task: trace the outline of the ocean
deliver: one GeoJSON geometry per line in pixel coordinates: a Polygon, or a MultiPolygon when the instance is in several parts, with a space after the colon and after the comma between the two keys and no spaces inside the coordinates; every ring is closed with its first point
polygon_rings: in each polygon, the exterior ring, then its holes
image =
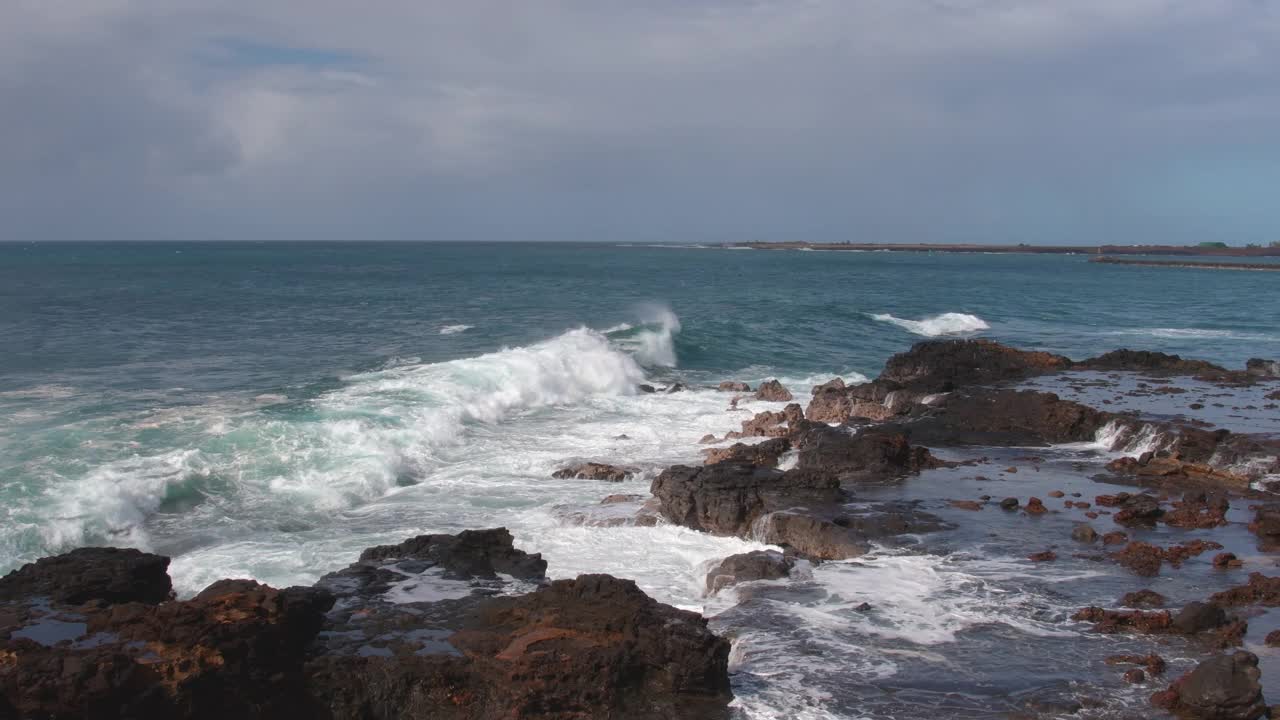
{"type": "MultiPolygon", "coordinates": [[[[713,387],[719,381],[779,378],[803,401],[817,382],[874,377],[887,357],[924,338],[980,336],[1083,358],[1121,347],[1166,351],[1241,368],[1248,357],[1280,358],[1280,279],[1273,274],[1091,265],[1085,256],[735,250],[702,247],[593,244],[398,244],[352,243],[0,243],[0,574],[42,556],[85,545],[133,546],[172,556],[171,574],[180,594],[191,595],[218,578],[249,577],[278,586],[308,583],[353,561],[361,549],[424,533],[506,525],[524,550],[544,553],[552,578],[599,571],[626,577],[663,602],[702,612],[735,641],[733,668],[739,713],[748,718],[914,717],[925,710],[955,717],[983,717],[1105,677],[1087,658],[1090,641],[1062,620],[1070,608],[1119,588],[1110,570],[1084,565],[1029,570],[1013,560],[1025,538],[1000,522],[956,531],[908,552],[898,547],[855,561],[818,566],[802,579],[749,599],[705,595],[704,576],[713,561],[764,545],[672,527],[600,527],[581,520],[607,493],[647,494],[649,480],[669,464],[700,462],[700,437],[732,430],[743,419],[713,387]],[[554,470],[576,460],[597,460],[640,468],[638,477],[617,485],[550,478],[554,470]],[[674,394],[637,392],[640,383],[690,388],[674,394]],[[866,600],[887,610],[871,618],[852,609],[866,600]]],[[[1058,483],[1087,489],[1088,478],[1070,467],[1101,456],[1096,448],[1065,448],[1058,483]]],[[[882,491],[885,497],[945,496],[949,475],[882,491]]],[[[1139,707],[1138,691],[1115,689],[1107,708],[1139,707]]]]}

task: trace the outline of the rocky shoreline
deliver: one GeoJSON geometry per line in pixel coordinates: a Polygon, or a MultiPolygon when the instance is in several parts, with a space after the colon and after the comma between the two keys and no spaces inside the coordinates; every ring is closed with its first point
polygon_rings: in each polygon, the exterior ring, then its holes
{"type": "MultiPolygon", "coordinates": [[[[630,581],[599,574],[549,582],[542,557],[515,547],[510,533],[501,528],[421,537],[366,550],[356,563],[309,586],[279,590],[246,580],[221,580],[188,600],[174,600],[166,558],[133,550],[85,548],[30,564],[0,579],[0,718],[212,718],[216,717],[423,718],[730,718],[730,640],[715,636],[702,616],[653,601],[630,581]]],[[[613,494],[602,504],[639,510],[583,523],[672,524],[700,532],[745,538],[778,547],[725,558],[706,574],[709,595],[751,581],[785,579],[799,567],[859,558],[878,545],[929,536],[962,522],[913,500],[866,500],[867,488],[910,483],[922,473],[947,470],[997,473],[975,449],[1044,447],[1106,438],[1117,456],[1100,481],[1130,488],[1087,496],[1051,491],[1040,497],[951,497],[949,510],[1041,516],[1070,510],[1081,518],[1067,537],[1046,537],[1026,562],[1053,563],[1064,553],[1086,554],[1146,578],[1203,554],[1227,572],[1244,563],[1201,537],[1166,547],[1138,538],[1148,527],[1211,530],[1229,525],[1228,509],[1250,506],[1260,553],[1280,550],[1280,507],[1261,484],[1280,471],[1280,442],[1274,436],[1211,428],[1187,416],[1148,417],[1086,404],[1025,385],[1050,377],[1087,389],[1093,374],[1136,374],[1145,380],[1131,392],[1171,397],[1182,384],[1261,389],[1274,412],[1278,369],[1274,361],[1254,359],[1241,371],[1161,353],[1118,351],[1083,361],[976,340],[923,342],[889,360],[875,381],[854,385],[837,378],[814,388],[804,406],[775,380],[753,391],[744,383],[728,380],[719,388],[738,402],[790,403],[755,414],[705,452],[705,465],[673,465],[653,477],[650,498],[613,494]]],[[[1170,684],[1158,680],[1166,665],[1155,652],[1111,657],[1127,683],[1152,683],[1151,709],[1190,719],[1267,717],[1256,654],[1236,649],[1259,609],[1280,606],[1280,582],[1251,564],[1248,580],[1171,608],[1156,591],[1138,590],[1112,607],[1081,606],[1073,620],[1107,636],[1185,637],[1205,647],[1202,664],[1170,684]]],[[[594,462],[565,467],[560,477],[614,483],[632,477],[637,469],[594,462]]],[[[1008,487],[1017,488],[1017,465],[998,471],[1008,487]]],[[[1060,716],[1051,708],[1032,716],[1060,716]]],[[[1023,466],[1039,469],[1033,454],[1023,466]]]]}

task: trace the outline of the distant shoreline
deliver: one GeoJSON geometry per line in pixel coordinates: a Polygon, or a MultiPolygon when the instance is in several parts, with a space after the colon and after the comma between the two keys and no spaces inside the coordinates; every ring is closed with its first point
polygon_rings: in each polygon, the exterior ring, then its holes
{"type": "Polygon", "coordinates": [[[807,250],[976,253],[1011,253],[1109,255],[1221,256],[1238,257],[1280,257],[1280,247],[1247,248],[1158,245],[1047,246],[1013,245],[949,244],[825,243],[793,242],[747,242],[726,244],[726,247],[748,248],[766,250],[807,250]]]}
{"type": "Polygon", "coordinates": [[[1152,261],[1114,258],[1115,257],[1103,257],[1092,258],[1090,262],[1095,263],[1121,265],[1185,268],[1263,271],[1280,271],[1280,264],[1215,262],[1201,261],[1152,261]]]}

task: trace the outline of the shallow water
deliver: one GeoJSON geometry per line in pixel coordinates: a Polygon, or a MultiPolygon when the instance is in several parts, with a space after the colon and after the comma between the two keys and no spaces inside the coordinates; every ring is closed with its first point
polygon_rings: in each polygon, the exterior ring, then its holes
{"type": "MultiPolygon", "coordinates": [[[[731,412],[727,395],[702,388],[722,380],[780,377],[802,401],[814,382],[874,375],[889,355],[924,337],[979,336],[1085,357],[1123,346],[1182,353],[1239,367],[1250,356],[1280,358],[1280,279],[1267,274],[1088,265],[1083,257],[779,252],[608,246],[309,244],[244,244],[0,245],[0,571],[81,544],[132,545],[175,556],[170,572],[183,595],[224,577],[251,577],[277,585],[307,583],[352,561],[361,549],[422,533],[507,525],[522,548],[543,553],[555,578],[600,571],[630,577],[660,600],[713,615],[716,628],[734,637],[735,692],[746,717],[978,717],[1078,697],[1106,698],[1098,713],[1141,712],[1147,688],[1129,688],[1099,658],[1124,650],[1124,639],[1092,637],[1064,619],[1080,605],[1107,602],[1145,583],[1108,564],[1069,557],[1039,566],[1026,561],[1027,546],[1070,537],[1071,512],[1040,518],[954,510],[944,500],[1063,491],[1097,494],[1098,448],[1023,451],[1046,458],[1040,470],[1000,476],[1007,463],[927,473],[904,484],[864,489],[865,499],[917,499],[959,527],[852,562],[814,567],[810,578],[741,589],[752,599],[734,608],[737,593],[704,597],[704,572],[717,559],[762,545],[672,527],[583,527],[580,515],[627,511],[597,505],[609,493],[647,494],[650,478],[670,463],[699,461],[699,437],[735,428],[751,412],[782,407],[753,401],[731,412]],[[576,459],[635,466],[638,476],[618,484],[552,479],[550,473],[576,459]],[[692,385],[693,390],[669,395],[637,393],[636,383],[692,385]]],[[[1275,430],[1276,415],[1253,398],[1214,405],[1216,389],[1135,398],[1110,390],[1059,383],[1053,389],[1164,416],[1186,415],[1231,428],[1275,430]],[[1206,398],[1199,415],[1185,405],[1206,398]]],[[[1207,555],[1153,581],[1177,603],[1203,596],[1225,581],[1207,569],[1207,555]]],[[[1214,533],[1253,566],[1263,566],[1241,526],[1214,533]]],[[[1191,660],[1175,643],[1163,655],[1191,660]]],[[[1256,618],[1249,639],[1269,624],[1256,618]]]]}

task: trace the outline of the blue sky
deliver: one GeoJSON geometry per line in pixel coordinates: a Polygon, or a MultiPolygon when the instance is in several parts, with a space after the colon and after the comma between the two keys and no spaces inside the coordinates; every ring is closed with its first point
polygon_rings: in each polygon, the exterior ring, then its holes
{"type": "Polygon", "coordinates": [[[1261,0],[814,0],[431,2],[115,0],[12,0],[0,6],[0,240],[223,239],[567,240],[709,242],[740,240],[1055,242],[1271,242],[1280,230],[1280,3],[1261,0]]]}

